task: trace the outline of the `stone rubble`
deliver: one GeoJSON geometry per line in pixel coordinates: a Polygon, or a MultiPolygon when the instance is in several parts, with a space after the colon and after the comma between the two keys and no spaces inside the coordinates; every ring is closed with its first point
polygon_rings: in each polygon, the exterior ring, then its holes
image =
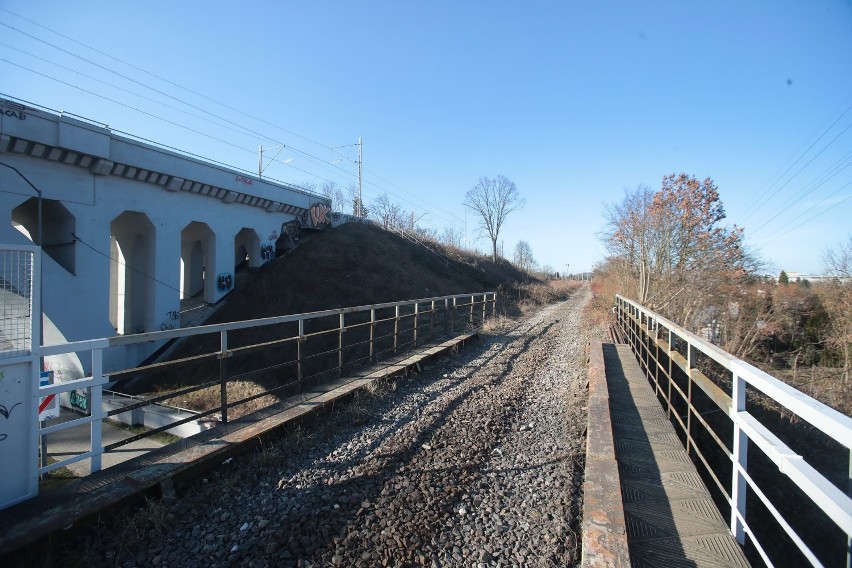
{"type": "MultiPolygon", "coordinates": [[[[590,332],[582,324],[582,311],[591,294],[583,287],[565,302],[546,307],[507,331],[486,333],[459,353],[424,366],[420,373],[380,385],[372,395],[356,397],[352,403],[290,434],[256,454],[239,457],[192,483],[156,523],[151,505],[139,512],[145,520],[131,538],[115,538],[128,530],[117,525],[101,539],[87,538],[85,564],[92,566],[248,567],[401,566],[453,567],[570,566],[580,563],[579,530],[586,416],[586,351],[590,332]]],[[[81,561],[77,546],[74,563],[81,561]]]]}

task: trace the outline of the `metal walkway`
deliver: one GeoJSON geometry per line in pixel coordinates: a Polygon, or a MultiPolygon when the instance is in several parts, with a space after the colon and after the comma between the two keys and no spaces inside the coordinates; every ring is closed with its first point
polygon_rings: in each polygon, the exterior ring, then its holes
{"type": "Polygon", "coordinates": [[[734,539],[640,368],[629,346],[625,345],[604,344],[602,348],[607,381],[616,462],[618,467],[631,566],[638,567],[698,566],[717,567],[750,566],[741,549],[734,539]]]}

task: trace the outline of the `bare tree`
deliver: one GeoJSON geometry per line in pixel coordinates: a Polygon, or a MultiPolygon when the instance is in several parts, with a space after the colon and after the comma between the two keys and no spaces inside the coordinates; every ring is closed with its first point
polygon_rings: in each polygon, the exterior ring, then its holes
{"type": "Polygon", "coordinates": [[[443,232],[441,234],[440,240],[443,244],[461,249],[463,245],[464,235],[463,229],[455,225],[451,225],[444,228],[443,232]]]}
{"type": "Polygon", "coordinates": [[[835,249],[828,250],[824,255],[825,268],[828,272],[836,277],[832,282],[819,288],[819,294],[828,316],[826,343],[840,352],[843,359],[843,382],[847,385],[852,374],[852,280],[852,235],[846,243],[842,243],[835,249]]]}
{"type": "Polygon", "coordinates": [[[487,233],[492,243],[492,261],[497,264],[497,241],[503,225],[508,215],[524,205],[525,200],[521,198],[514,182],[499,174],[496,178],[481,177],[478,184],[467,192],[464,205],[472,210],[479,216],[482,230],[487,233]]]}
{"type": "Polygon", "coordinates": [[[331,200],[332,211],[337,212],[343,212],[346,207],[347,200],[344,192],[342,188],[332,181],[328,181],[321,187],[321,194],[331,200]]]}
{"type": "Polygon", "coordinates": [[[516,244],[514,251],[514,262],[517,267],[527,272],[531,271],[535,265],[535,261],[531,247],[527,241],[521,240],[516,244]]]}
{"type": "Polygon", "coordinates": [[[376,219],[387,229],[394,227],[400,227],[403,216],[402,210],[399,205],[392,203],[386,194],[382,194],[375,200],[371,203],[371,210],[376,219]]]}
{"type": "Polygon", "coordinates": [[[847,241],[841,244],[835,249],[828,249],[823,255],[823,262],[828,273],[839,278],[852,278],[852,234],[850,234],[847,241]]]}

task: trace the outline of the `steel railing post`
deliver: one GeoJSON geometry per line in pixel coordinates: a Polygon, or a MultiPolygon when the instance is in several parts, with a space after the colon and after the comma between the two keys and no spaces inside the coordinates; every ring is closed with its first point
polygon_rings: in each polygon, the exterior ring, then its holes
{"type": "Polygon", "coordinates": [[[436,313],[436,305],[435,300],[431,301],[430,324],[430,340],[434,339],[434,324],[436,313]]]}
{"type": "MultiPolygon", "coordinates": [[[[852,448],[849,451],[849,471],[848,475],[847,496],[852,497],[852,448]]],[[[852,568],[852,533],[847,533],[847,568],[852,568]]]]}
{"type": "Polygon", "coordinates": [[[297,354],[297,379],[299,383],[299,391],[301,392],[303,376],[302,359],[302,344],[304,340],[304,319],[299,317],[298,322],[297,354]]]}
{"type": "Polygon", "coordinates": [[[369,352],[370,362],[372,363],[374,359],[374,348],[375,328],[376,318],[375,309],[371,307],[370,312],[370,327],[369,352]]]}
{"type": "Polygon", "coordinates": [[[394,335],[393,339],[394,351],[395,355],[397,353],[398,345],[398,333],[400,314],[400,307],[397,303],[395,307],[394,328],[394,335]]]}
{"type": "Polygon", "coordinates": [[[673,362],[673,358],[672,355],[674,351],[674,336],[672,330],[668,329],[667,352],[668,363],[667,386],[667,393],[666,397],[667,403],[667,418],[671,419],[672,399],[673,362]]]}
{"type": "Polygon", "coordinates": [[[483,293],[482,310],[482,323],[483,325],[486,319],[487,298],[488,294],[487,293],[483,293]]]}
{"type": "Polygon", "coordinates": [[[338,373],[339,377],[343,377],[344,352],[343,339],[343,335],[345,331],[344,313],[342,311],[339,315],[339,334],[338,357],[338,373]]]}
{"type": "Polygon", "coordinates": [[[449,299],[444,297],[444,334],[445,336],[449,334],[449,299]]]}
{"type": "Polygon", "coordinates": [[[734,406],[733,425],[733,449],[732,454],[733,464],[732,473],[730,530],[740,545],[744,545],[745,541],[745,534],[744,525],[741,519],[746,519],[746,494],[747,486],[743,472],[747,470],[748,436],[740,427],[739,413],[746,410],[745,381],[736,371],[733,375],[732,396],[732,402],[734,406]]]}
{"type": "Polygon", "coordinates": [[[691,342],[687,342],[687,377],[688,381],[687,386],[687,417],[686,421],[687,451],[687,455],[690,455],[691,449],[694,444],[691,430],[693,410],[692,396],[693,390],[692,370],[697,367],[696,356],[697,352],[695,347],[691,342]]]}
{"type": "Polygon", "coordinates": [[[219,373],[220,385],[220,403],[222,420],[223,424],[228,422],[228,407],[227,384],[227,368],[228,344],[227,331],[223,329],[220,333],[219,373]]]}
{"type": "Polygon", "coordinates": [[[89,406],[91,417],[96,419],[91,422],[90,431],[91,450],[93,453],[90,470],[92,474],[102,469],[102,433],[103,419],[104,415],[102,405],[102,390],[104,382],[103,377],[103,356],[102,349],[95,349],[91,351],[92,363],[92,377],[94,381],[94,386],[89,389],[91,394],[89,402],[89,406]]]}
{"type": "Polygon", "coordinates": [[[415,348],[417,346],[418,338],[418,328],[419,306],[419,302],[414,303],[413,329],[413,344],[415,348]]]}
{"type": "Polygon", "coordinates": [[[451,332],[455,334],[455,321],[457,314],[457,309],[458,305],[457,301],[457,297],[453,296],[452,306],[451,327],[451,332]]]}
{"type": "Polygon", "coordinates": [[[475,297],[472,295],[470,299],[470,306],[469,323],[470,327],[473,327],[474,323],[474,307],[475,297]]]}

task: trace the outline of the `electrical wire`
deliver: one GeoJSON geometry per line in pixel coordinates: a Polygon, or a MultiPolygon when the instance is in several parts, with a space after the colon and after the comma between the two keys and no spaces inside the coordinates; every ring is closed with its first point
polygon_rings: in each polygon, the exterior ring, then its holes
{"type": "Polygon", "coordinates": [[[759,208],[767,201],[773,197],[794,178],[829,146],[852,126],[852,123],[845,129],[827,145],[815,156],[780,187],[768,197],[765,200],[764,197],[772,188],[775,185],[789,173],[795,166],[818,143],[852,108],[852,104],[850,104],[831,125],[829,125],[809,147],[804,151],[800,155],[761,195],[743,214],[744,219],[743,222],[748,219],[750,212],[759,208]]]}
{"type": "Polygon", "coordinates": [[[851,165],[852,152],[839,160],[824,172],[813,182],[811,186],[798,194],[788,203],[780,208],[755,229],[751,231],[753,234],[758,232],[774,220],[807,197],[817,189],[821,187],[851,165]],[[840,166],[844,161],[847,161],[846,165],[840,166]]]}
{"type": "Polygon", "coordinates": [[[136,273],[171,290],[181,293],[183,292],[179,289],[174,287],[140,270],[133,267],[126,263],[112,257],[108,254],[101,251],[83,240],[74,233],[72,231],[71,235],[75,241],[79,242],[94,252],[136,273]]]}
{"type": "MultiPolygon", "coordinates": [[[[810,217],[803,222],[799,224],[779,235],[778,232],[786,229],[786,227],[781,227],[763,238],[764,242],[781,238],[786,235],[817,217],[828,212],[852,198],[851,194],[838,202],[833,204],[824,210],[810,217]]],[[[814,209],[818,207],[848,187],[852,186],[852,181],[850,181],[805,210],[801,213],[789,221],[788,224],[794,222],[814,209]]]]}
{"type": "MultiPolygon", "coordinates": [[[[326,166],[327,162],[308,152],[279,142],[268,136],[162,91],[128,76],[17,28],[0,20],[0,24],[30,38],[149,90],[215,118],[236,128],[232,128],[181,109],[128,90],[110,83],[64,67],[68,71],[75,72],[88,78],[179,112],[243,134],[248,133],[289,148],[312,160],[321,168],[336,175],[341,175],[326,166]]],[[[318,142],[307,137],[273,124],[197,92],[103,52],[4,8],[0,8],[4,11],[50,32],[132,68],[212,102],[285,132],[333,151],[350,161],[349,157],[337,152],[335,148],[318,142]]],[[[3,58],[5,62],[65,85],[99,97],[124,107],[158,119],[218,142],[252,153],[253,151],[162,117],[135,108],[105,96],[39,72],[3,58]]],[[[391,191],[374,182],[362,178],[362,182],[396,197],[415,207],[423,207],[391,191]]],[[[452,224],[460,222],[458,217],[445,211],[452,217],[456,217],[456,221],[448,219],[432,210],[436,206],[425,201],[429,206],[425,209],[436,217],[452,224]]],[[[293,169],[326,182],[335,183],[330,180],[287,163],[293,169]]],[[[16,48],[12,48],[18,51],[60,67],[62,66],[16,48]]],[[[370,171],[370,173],[401,191],[413,195],[370,171]]],[[[335,165],[336,169],[346,175],[355,174],[335,165]]]]}

